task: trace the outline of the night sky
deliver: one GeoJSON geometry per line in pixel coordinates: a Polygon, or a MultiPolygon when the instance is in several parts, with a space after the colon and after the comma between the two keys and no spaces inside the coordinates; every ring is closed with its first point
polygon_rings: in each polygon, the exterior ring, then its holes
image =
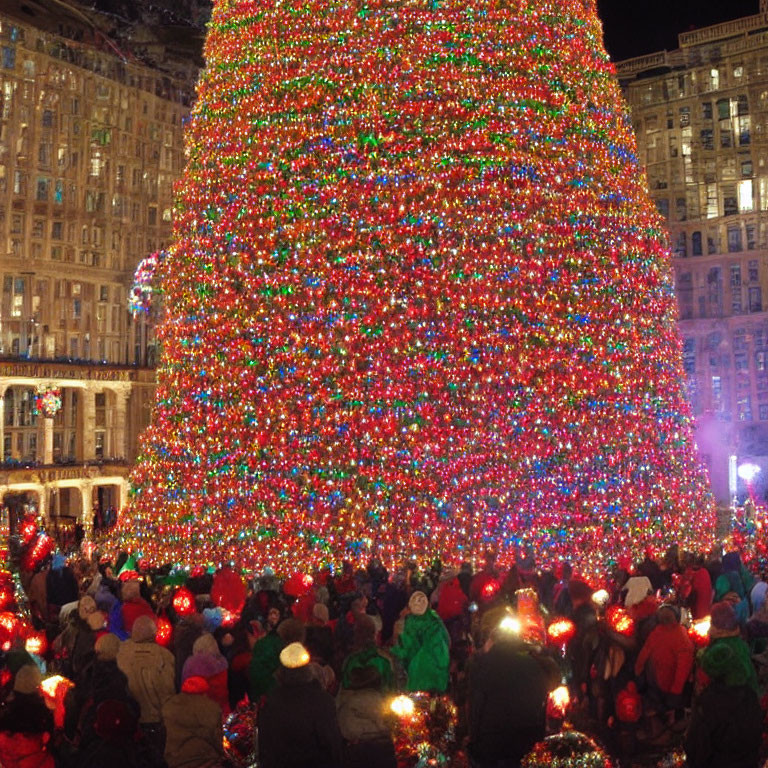
{"type": "Polygon", "coordinates": [[[606,46],[612,58],[616,61],[665,49],[670,50],[677,48],[677,34],[681,32],[757,13],[759,9],[759,0],[598,0],[598,5],[605,29],[606,46]]]}

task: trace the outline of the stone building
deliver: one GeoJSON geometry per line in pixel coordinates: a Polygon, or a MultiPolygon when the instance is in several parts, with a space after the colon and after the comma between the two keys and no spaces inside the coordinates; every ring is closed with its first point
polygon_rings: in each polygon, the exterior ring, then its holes
{"type": "Polygon", "coordinates": [[[148,422],[154,394],[155,347],[148,322],[131,318],[126,298],[139,260],[168,244],[171,232],[172,185],[183,167],[182,127],[189,110],[193,82],[141,64],[75,15],[57,26],[66,36],[0,11],[0,500],[13,524],[26,507],[38,510],[58,532],[71,530],[76,520],[90,526],[95,511],[120,508],[126,499],[128,467],[135,457],[138,434],[148,422]]]}
{"type": "Polygon", "coordinates": [[[697,443],[709,469],[715,495],[721,504],[748,493],[743,466],[751,464],[762,468],[750,490],[763,496],[768,476],[768,18],[761,14],[679,35],[679,48],[617,63],[617,70],[629,103],[638,139],[640,161],[647,169],[650,191],[669,226],[679,309],[679,324],[684,346],[684,363],[697,429],[697,443]]]}

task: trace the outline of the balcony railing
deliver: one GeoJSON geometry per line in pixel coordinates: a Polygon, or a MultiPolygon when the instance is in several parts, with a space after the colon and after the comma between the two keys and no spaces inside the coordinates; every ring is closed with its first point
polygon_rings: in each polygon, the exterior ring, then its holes
{"type": "Polygon", "coordinates": [[[684,48],[749,33],[762,28],[768,27],[768,22],[763,14],[756,15],[742,18],[716,25],[680,34],[678,39],[680,47],[684,48]]]}

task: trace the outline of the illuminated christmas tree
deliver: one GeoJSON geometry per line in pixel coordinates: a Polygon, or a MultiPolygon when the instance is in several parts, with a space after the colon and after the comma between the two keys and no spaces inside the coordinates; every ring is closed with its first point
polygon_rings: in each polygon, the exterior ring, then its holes
{"type": "Polygon", "coordinates": [[[175,243],[160,267],[165,306],[156,408],[133,479],[135,491],[118,540],[151,560],[272,566],[280,571],[378,554],[389,564],[411,555],[459,560],[493,548],[510,558],[519,544],[530,544],[545,561],[567,555],[594,569],[613,557],[675,542],[702,547],[714,533],[712,501],[695,457],[682,374],[666,234],[645,189],[627,112],[605,51],[593,0],[509,0],[502,2],[339,0],[221,0],[214,4],[197,101],[186,136],[187,166],[177,192],[175,243]]]}

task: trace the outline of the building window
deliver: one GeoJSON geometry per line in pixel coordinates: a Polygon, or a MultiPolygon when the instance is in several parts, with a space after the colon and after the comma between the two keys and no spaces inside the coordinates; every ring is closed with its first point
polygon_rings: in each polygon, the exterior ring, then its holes
{"type": "Polygon", "coordinates": [[[688,338],[684,340],[683,351],[683,361],[684,369],[687,374],[694,374],[696,369],[695,349],[696,345],[694,338],[688,338]]]}
{"type": "Polygon", "coordinates": [[[745,230],[746,230],[747,248],[749,250],[756,250],[756,227],[753,225],[746,225],[745,230]]]}
{"type": "Polygon", "coordinates": [[[741,174],[743,178],[751,177],[753,174],[753,164],[751,158],[750,160],[742,161],[741,166],[741,174]]]}
{"type": "Polygon", "coordinates": [[[714,150],[714,133],[712,129],[705,129],[700,131],[701,146],[703,150],[714,150]]]}
{"type": "Polygon", "coordinates": [[[757,371],[762,372],[766,370],[766,352],[762,350],[755,351],[755,367],[757,371]]]}
{"type": "Polygon", "coordinates": [[[49,192],[50,180],[45,177],[38,177],[37,181],[36,192],[36,200],[39,201],[44,202],[48,200],[49,192]]]}
{"type": "Polygon", "coordinates": [[[700,231],[696,231],[692,233],[691,240],[692,256],[698,256],[702,255],[702,235],[700,231]]]}
{"type": "Polygon", "coordinates": [[[685,231],[683,231],[678,234],[677,240],[676,255],[680,258],[687,258],[687,236],[685,231]]]}
{"type": "Polygon", "coordinates": [[[762,308],[761,287],[757,286],[753,286],[748,288],[749,304],[749,312],[752,313],[761,312],[762,308]]]}
{"type": "Polygon", "coordinates": [[[713,115],[712,102],[710,101],[702,102],[702,119],[707,120],[711,120],[713,115]]]}
{"type": "Polygon", "coordinates": [[[669,199],[657,199],[656,203],[659,214],[666,219],[670,218],[669,217],[669,199]]]}
{"type": "Polygon", "coordinates": [[[737,406],[738,406],[738,416],[740,421],[752,421],[751,403],[751,399],[748,395],[743,397],[739,398],[737,406]]]}
{"type": "Polygon", "coordinates": [[[751,179],[739,181],[737,188],[738,198],[739,212],[744,213],[750,212],[754,210],[753,184],[751,179]]]}
{"type": "Polygon", "coordinates": [[[2,46],[2,53],[3,67],[7,69],[14,69],[16,60],[16,51],[15,47],[7,46],[2,46]]]}
{"type": "Polygon", "coordinates": [[[730,103],[729,99],[721,99],[717,101],[718,120],[726,120],[730,118],[730,103]]]}
{"type": "Polygon", "coordinates": [[[728,237],[728,249],[729,253],[733,253],[742,251],[742,236],[741,227],[729,227],[727,231],[728,237]]]}
{"type": "Polygon", "coordinates": [[[759,278],[759,269],[757,260],[750,260],[748,264],[748,279],[750,283],[758,282],[759,278]]]}
{"type": "Polygon", "coordinates": [[[730,266],[730,283],[731,287],[741,287],[741,265],[735,264],[730,266]]]}
{"type": "Polygon", "coordinates": [[[768,420],[768,404],[761,404],[759,407],[759,417],[762,422],[768,420]]]}
{"type": "Polygon", "coordinates": [[[80,319],[81,315],[81,300],[76,298],[73,302],[73,319],[80,319]]]}

